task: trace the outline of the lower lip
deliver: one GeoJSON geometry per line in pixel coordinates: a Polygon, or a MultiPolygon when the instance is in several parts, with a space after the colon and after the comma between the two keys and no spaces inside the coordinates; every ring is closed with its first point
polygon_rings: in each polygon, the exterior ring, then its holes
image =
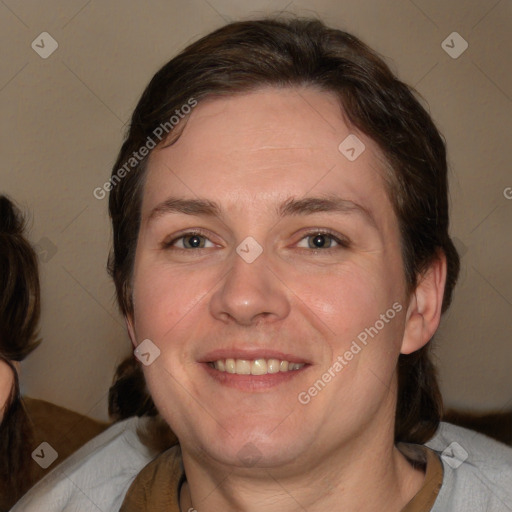
{"type": "Polygon", "coordinates": [[[238,389],[244,391],[251,392],[264,391],[302,375],[309,365],[304,365],[301,369],[262,375],[248,375],[232,374],[227,372],[223,372],[211,367],[208,363],[201,363],[210,376],[216,381],[222,385],[238,389]]]}

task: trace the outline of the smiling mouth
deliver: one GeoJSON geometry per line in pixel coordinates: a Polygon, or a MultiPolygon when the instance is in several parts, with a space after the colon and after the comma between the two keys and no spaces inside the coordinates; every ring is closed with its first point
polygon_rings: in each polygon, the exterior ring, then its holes
{"type": "Polygon", "coordinates": [[[272,359],[258,359],[252,360],[227,358],[214,361],[207,363],[210,367],[221,372],[232,374],[245,375],[264,375],[290,372],[299,370],[305,366],[305,363],[294,363],[286,360],[272,359]]]}

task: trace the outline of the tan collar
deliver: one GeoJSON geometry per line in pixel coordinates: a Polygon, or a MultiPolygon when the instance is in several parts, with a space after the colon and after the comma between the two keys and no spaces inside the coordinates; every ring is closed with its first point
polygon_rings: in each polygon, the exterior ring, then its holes
{"type": "Polygon", "coordinates": [[[443,481],[443,467],[439,456],[431,449],[423,445],[419,445],[399,443],[398,447],[411,464],[415,466],[423,466],[425,469],[425,475],[423,485],[410,502],[403,508],[401,512],[427,512],[431,510],[435,502],[443,481]]]}

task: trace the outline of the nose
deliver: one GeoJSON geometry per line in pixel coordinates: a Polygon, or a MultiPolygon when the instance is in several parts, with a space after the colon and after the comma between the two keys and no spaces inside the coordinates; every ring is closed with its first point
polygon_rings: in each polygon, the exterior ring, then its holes
{"type": "Polygon", "coordinates": [[[227,323],[234,323],[245,326],[263,322],[274,322],[284,319],[290,312],[289,298],[286,293],[287,289],[282,281],[278,279],[277,274],[270,269],[268,259],[264,252],[252,263],[247,262],[235,252],[231,255],[232,264],[219,287],[215,291],[210,300],[210,312],[217,319],[227,323]]]}

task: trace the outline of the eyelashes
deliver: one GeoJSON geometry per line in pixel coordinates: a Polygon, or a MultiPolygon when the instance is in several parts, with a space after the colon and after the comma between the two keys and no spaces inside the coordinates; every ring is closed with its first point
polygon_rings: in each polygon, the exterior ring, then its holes
{"type": "Polygon", "coordinates": [[[175,247],[176,242],[182,241],[184,247],[178,247],[176,248],[186,250],[195,249],[210,248],[206,246],[207,240],[212,246],[216,246],[208,238],[200,233],[194,232],[188,232],[170,241],[165,244],[166,248],[175,247]]]}
{"type": "Polygon", "coordinates": [[[299,243],[303,241],[309,239],[313,239],[307,242],[307,248],[315,250],[323,250],[334,249],[337,247],[330,244],[326,248],[325,246],[326,240],[336,243],[338,247],[343,248],[347,248],[350,246],[350,242],[344,237],[335,234],[327,230],[316,230],[306,234],[300,239],[299,243]]]}
{"type": "MultiPolygon", "coordinates": [[[[350,241],[342,235],[337,234],[325,229],[316,229],[305,233],[295,245],[300,249],[311,251],[325,252],[337,249],[346,249],[350,247],[350,241]]],[[[206,234],[199,230],[191,230],[163,243],[162,245],[164,249],[183,251],[189,252],[194,250],[215,248],[220,246],[211,241],[206,234]]]]}
{"type": "Polygon", "coordinates": [[[201,240],[208,240],[212,246],[217,245],[210,241],[207,235],[200,230],[190,230],[179,235],[171,239],[163,242],[162,247],[165,249],[182,250],[187,251],[185,250],[197,249],[210,248],[205,246],[207,242],[201,242],[201,240]],[[183,247],[177,247],[176,245],[178,241],[183,241],[183,247]],[[186,244],[185,246],[185,241],[188,241],[189,248],[186,244]]]}

